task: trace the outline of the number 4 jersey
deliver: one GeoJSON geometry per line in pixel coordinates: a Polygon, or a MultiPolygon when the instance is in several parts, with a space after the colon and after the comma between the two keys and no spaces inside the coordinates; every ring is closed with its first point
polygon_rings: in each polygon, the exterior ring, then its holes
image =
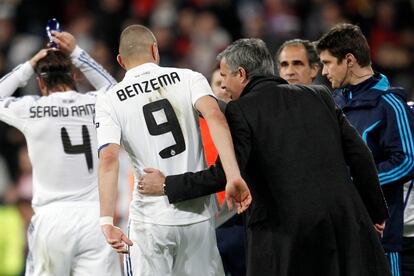
{"type": "Polygon", "coordinates": [[[96,191],[97,183],[97,164],[96,149],[96,137],[93,122],[95,95],[83,95],[74,91],[56,92],[46,97],[30,96],[19,98],[7,98],[0,100],[0,118],[5,122],[19,129],[26,138],[30,160],[33,165],[33,198],[32,203],[34,207],[42,206],[53,201],[98,201],[98,195],[96,191]]]}
{"type": "MultiPolygon", "coordinates": [[[[44,97],[37,96],[9,97],[18,87],[24,86],[34,73],[30,63],[26,62],[15,69],[0,80],[0,120],[19,129],[25,135],[29,154],[33,169],[33,198],[32,203],[33,207],[39,207],[52,202],[73,201],[98,201],[97,168],[98,169],[96,132],[93,120],[94,116],[94,106],[96,102],[96,92],[82,94],[75,91],[56,92],[44,97]]],[[[95,87],[103,90],[114,84],[115,80],[82,50],[78,46],[72,55],[72,61],[95,87]]]]}
{"type": "Polygon", "coordinates": [[[131,159],[135,175],[135,186],[130,207],[130,217],[134,220],[163,225],[180,225],[194,223],[206,220],[211,217],[210,206],[214,206],[215,201],[212,196],[203,197],[170,205],[166,196],[149,196],[141,195],[137,189],[138,179],[146,167],[158,168],[166,175],[181,174],[189,171],[193,172],[205,169],[205,162],[198,122],[198,113],[194,105],[199,98],[205,96],[213,96],[211,89],[206,79],[200,74],[187,69],[182,69],[161,67],[153,63],[146,63],[127,71],[124,80],[105,93],[98,96],[96,108],[96,124],[99,144],[100,148],[110,143],[123,144],[131,159]]]}

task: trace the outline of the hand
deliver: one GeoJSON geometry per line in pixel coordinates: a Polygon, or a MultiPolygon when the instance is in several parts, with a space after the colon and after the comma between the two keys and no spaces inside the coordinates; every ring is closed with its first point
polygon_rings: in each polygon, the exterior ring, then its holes
{"type": "Polygon", "coordinates": [[[164,189],[163,185],[165,182],[165,177],[163,173],[159,170],[152,168],[145,168],[144,171],[146,174],[142,175],[139,179],[138,186],[138,191],[142,194],[159,196],[164,195],[164,189]]]}
{"type": "Polygon", "coordinates": [[[39,60],[40,60],[46,56],[48,51],[48,49],[42,49],[34,55],[30,60],[31,61],[29,61],[33,69],[35,68],[39,60]]]}
{"type": "Polygon", "coordinates": [[[226,199],[229,210],[232,210],[233,206],[233,201],[237,202],[236,203],[237,209],[237,213],[239,214],[245,211],[249,206],[252,200],[252,199],[249,188],[248,187],[244,180],[240,177],[237,178],[232,180],[228,180],[226,186],[225,190],[226,192],[226,199]]]}
{"type": "Polygon", "coordinates": [[[52,34],[53,40],[57,45],[58,49],[65,53],[69,55],[73,52],[76,46],[76,41],[75,37],[71,34],[67,32],[60,32],[52,31],[52,34]]]}
{"type": "Polygon", "coordinates": [[[122,253],[127,254],[128,250],[125,246],[127,245],[132,246],[133,244],[131,240],[129,240],[127,236],[122,232],[120,228],[114,226],[109,224],[108,224],[100,226],[105,237],[107,242],[119,253],[122,253]]]}
{"type": "Polygon", "coordinates": [[[379,224],[374,224],[374,227],[377,233],[381,235],[381,237],[382,237],[384,229],[385,229],[385,220],[383,223],[379,224]]]}

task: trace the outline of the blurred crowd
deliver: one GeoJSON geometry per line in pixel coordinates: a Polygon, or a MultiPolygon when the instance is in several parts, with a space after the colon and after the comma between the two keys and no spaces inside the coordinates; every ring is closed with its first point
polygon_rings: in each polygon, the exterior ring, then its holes
{"type": "MultiPolygon", "coordinates": [[[[59,0],[32,1],[28,0],[0,0],[0,78],[6,74],[19,64],[24,62],[47,43],[45,28],[47,21],[54,17],[61,23],[61,28],[75,35],[79,45],[88,52],[119,81],[123,78],[124,71],[117,65],[118,41],[121,30],[128,25],[136,23],[148,26],[156,35],[160,52],[162,66],[188,67],[209,76],[214,68],[216,55],[234,40],[243,37],[256,37],[264,40],[274,55],[281,44],[288,39],[298,38],[316,40],[331,27],[337,23],[346,22],[358,24],[368,39],[371,49],[374,69],[383,73],[389,77],[391,83],[405,88],[409,99],[414,100],[414,65],[413,61],[414,49],[414,1],[404,0],[384,1],[366,0],[234,0],[59,0]]],[[[10,203],[17,204],[22,215],[21,225],[27,225],[31,215],[30,207],[31,191],[31,170],[23,135],[16,130],[0,122],[0,203],[4,205],[10,203]]],[[[18,91],[16,96],[39,93],[33,79],[25,88],[18,91]]],[[[86,91],[91,87],[79,76],[79,91],[86,91]]]]}

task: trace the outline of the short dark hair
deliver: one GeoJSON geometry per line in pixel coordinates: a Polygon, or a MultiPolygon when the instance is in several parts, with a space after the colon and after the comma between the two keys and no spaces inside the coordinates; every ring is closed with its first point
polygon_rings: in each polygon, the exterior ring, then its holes
{"type": "Polygon", "coordinates": [[[295,45],[303,45],[306,51],[309,65],[311,66],[316,64],[319,65],[320,61],[319,56],[316,50],[314,43],[308,40],[298,39],[291,39],[293,40],[288,40],[283,43],[278,49],[276,55],[276,62],[279,67],[279,57],[284,48],[288,46],[295,45]]]}
{"type": "Polygon", "coordinates": [[[72,90],[76,90],[76,85],[74,80],[72,76],[73,69],[73,65],[69,56],[64,53],[60,51],[56,51],[50,50],[45,57],[38,61],[34,69],[37,76],[43,79],[45,84],[48,89],[52,89],[60,85],[65,85],[69,86],[72,90]]]}
{"type": "Polygon", "coordinates": [[[327,50],[335,57],[341,62],[349,52],[354,55],[359,65],[363,67],[371,65],[370,49],[367,40],[363,34],[359,26],[346,23],[342,23],[344,24],[339,24],[333,27],[318,40],[316,46],[319,53],[322,51],[327,50]]]}

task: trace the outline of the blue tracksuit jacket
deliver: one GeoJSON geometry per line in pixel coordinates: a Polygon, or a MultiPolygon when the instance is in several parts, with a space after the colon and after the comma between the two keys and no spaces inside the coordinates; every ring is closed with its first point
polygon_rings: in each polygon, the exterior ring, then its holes
{"type": "Polygon", "coordinates": [[[403,222],[403,183],[410,179],[414,178],[414,112],[407,106],[405,93],[403,89],[390,87],[388,80],[384,75],[376,73],[372,77],[357,85],[353,85],[334,91],[334,99],[343,110],[351,124],[355,127],[371,150],[377,166],[379,179],[389,208],[390,218],[387,222],[382,241],[386,251],[391,252],[401,251],[402,242],[403,222]]]}

